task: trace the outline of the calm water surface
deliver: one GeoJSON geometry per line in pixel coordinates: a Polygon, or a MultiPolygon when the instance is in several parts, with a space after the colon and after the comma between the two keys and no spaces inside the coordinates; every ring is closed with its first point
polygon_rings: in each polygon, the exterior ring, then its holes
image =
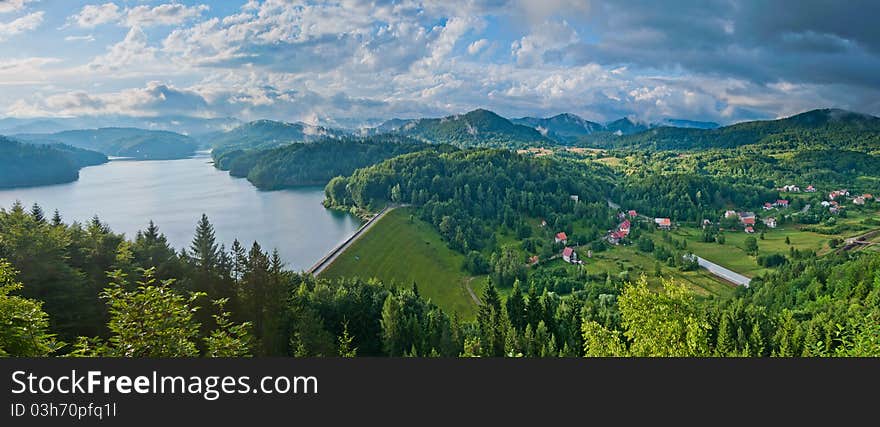
{"type": "Polygon", "coordinates": [[[115,160],[103,165],[81,169],[79,180],[73,183],[22,189],[0,190],[0,207],[8,208],[18,199],[28,207],[37,201],[49,215],[57,208],[66,222],[78,221],[85,222],[96,214],[116,232],[125,233],[130,239],[152,219],[176,249],[187,248],[194,234],[195,225],[202,213],[206,213],[214,226],[218,243],[225,243],[228,248],[236,237],[248,248],[256,240],[267,251],[277,248],[289,268],[296,270],[306,269],[357,229],[361,222],[355,217],[325,209],[321,204],[324,190],[318,187],[296,190],[261,192],[245,180],[230,177],[227,172],[215,170],[207,153],[201,153],[194,158],[166,161],[137,161],[115,160]]]}

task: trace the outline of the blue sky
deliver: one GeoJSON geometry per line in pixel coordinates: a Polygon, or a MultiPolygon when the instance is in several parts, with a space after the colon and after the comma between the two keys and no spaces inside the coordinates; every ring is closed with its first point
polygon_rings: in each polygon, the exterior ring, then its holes
{"type": "Polygon", "coordinates": [[[445,2],[397,1],[124,1],[0,0],[0,117],[156,116],[235,117],[245,120],[262,118],[332,124],[398,117],[438,116],[486,107],[507,116],[550,115],[568,111],[599,122],[627,115],[649,120],[683,118],[728,123],[747,119],[781,117],[814,108],[837,107],[880,115],[880,30],[874,21],[880,12],[880,2],[855,0],[830,7],[824,1],[781,1],[710,0],[697,2],[530,0],[472,0],[445,2]]]}

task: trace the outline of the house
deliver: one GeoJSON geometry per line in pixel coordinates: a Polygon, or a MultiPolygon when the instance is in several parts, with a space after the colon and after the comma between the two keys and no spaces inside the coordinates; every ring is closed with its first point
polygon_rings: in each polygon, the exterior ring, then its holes
{"type": "Polygon", "coordinates": [[[736,211],[731,210],[727,210],[724,215],[725,219],[726,218],[736,217],[738,215],[736,211]]]}
{"type": "Polygon", "coordinates": [[[562,253],[562,257],[565,262],[574,263],[578,262],[577,261],[577,254],[574,250],[574,249],[570,247],[565,247],[562,253]]]}
{"type": "Polygon", "coordinates": [[[708,219],[704,219],[702,222],[702,226],[705,230],[706,227],[711,225],[713,223],[708,219]]]}
{"type": "Polygon", "coordinates": [[[815,187],[812,185],[808,185],[805,191],[808,192],[815,192],[817,191],[815,187]]]}
{"type": "Polygon", "coordinates": [[[579,196],[577,195],[570,195],[570,199],[575,202],[579,202],[579,196]]]}
{"type": "Polygon", "coordinates": [[[741,223],[745,225],[755,225],[756,221],[756,215],[752,212],[740,212],[739,215],[741,223]]]}
{"type": "Polygon", "coordinates": [[[542,227],[546,227],[547,223],[546,220],[541,220],[540,226],[542,227]]]}
{"type": "Polygon", "coordinates": [[[862,196],[858,196],[853,199],[853,203],[857,205],[865,205],[866,201],[864,197],[862,196]]]}
{"type": "Polygon", "coordinates": [[[539,257],[536,255],[532,256],[528,259],[529,266],[530,265],[534,265],[538,263],[539,261],[539,257]]]}
{"type": "Polygon", "coordinates": [[[763,208],[765,210],[772,210],[774,205],[769,202],[765,202],[767,203],[764,203],[763,208]]]}
{"type": "Polygon", "coordinates": [[[789,206],[789,202],[788,200],[780,199],[775,201],[773,205],[773,206],[784,207],[782,208],[787,207],[789,206]]]}
{"type": "Polygon", "coordinates": [[[831,202],[827,201],[822,201],[821,204],[824,208],[825,207],[831,206],[831,202]]]}
{"type": "Polygon", "coordinates": [[[801,191],[799,186],[795,185],[784,185],[781,190],[785,192],[799,192],[801,191]]]}
{"type": "Polygon", "coordinates": [[[749,226],[747,226],[744,231],[747,233],[754,233],[755,231],[753,227],[749,226]]]}
{"type": "Polygon", "coordinates": [[[772,217],[767,218],[763,219],[763,223],[769,228],[775,228],[777,227],[777,223],[776,218],[772,217]]]}
{"type": "Polygon", "coordinates": [[[668,230],[671,228],[671,219],[669,218],[654,218],[654,221],[657,226],[661,229],[668,230]]]}
{"type": "Polygon", "coordinates": [[[841,189],[843,190],[837,190],[830,192],[828,196],[830,200],[833,200],[839,197],[843,197],[848,196],[850,195],[849,191],[845,189],[841,189]]]}
{"type": "Polygon", "coordinates": [[[631,226],[631,224],[629,220],[625,220],[619,225],[619,229],[622,231],[623,230],[629,230],[631,226]]]}
{"type": "Polygon", "coordinates": [[[636,210],[629,210],[628,212],[628,216],[631,218],[636,218],[638,215],[636,210]]]}
{"type": "Polygon", "coordinates": [[[866,193],[862,195],[863,198],[867,200],[873,200],[873,195],[869,193],[866,193]]]}
{"type": "Polygon", "coordinates": [[[609,243],[614,245],[618,245],[623,237],[618,231],[612,231],[606,237],[609,243]]]}
{"type": "Polygon", "coordinates": [[[561,243],[565,244],[567,241],[567,236],[565,232],[560,232],[556,234],[555,239],[555,243],[561,243]]]}

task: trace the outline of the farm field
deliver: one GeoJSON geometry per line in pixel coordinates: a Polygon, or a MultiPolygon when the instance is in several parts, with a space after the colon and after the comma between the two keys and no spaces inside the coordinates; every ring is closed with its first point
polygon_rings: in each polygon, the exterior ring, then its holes
{"type": "Polygon", "coordinates": [[[479,296],[485,285],[485,278],[471,279],[461,268],[464,256],[449,249],[435,230],[428,224],[416,218],[410,218],[411,210],[407,208],[399,208],[389,213],[334,261],[320,276],[328,278],[359,276],[363,278],[376,278],[395,285],[408,287],[416,283],[420,293],[445,310],[456,313],[464,319],[473,319],[476,314],[476,306],[465,287],[465,283],[470,280],[474,292],[479,296]]]}
{"type": "MultiPolygon", "coordinates": [[[[668,266],[662,262],[660,266],[660,277],[657,276],[655,270],[657,263],[656,259],[651,255],[640,252],[632,246],[626,245],[621,245],[593,254],[593,258],[586,258],[585,251],[581,251],[581,259],[585,262],[583,266],[589,275],[603,275],[610,274],[617,277],[623,271],[630,281],[636,281],[644,273],[651,288],[660,288],[661,278],[672,278],[678,283],[684,285],[698,296],[704,297],[713,296],[724,297],[733,296],[736,286],[719,280],[704,270],[690,271],[686,272],[668,266]]],[[[570,269],[581,268],[571,264],[570,269]]],[[[555,260],[554,262],[562,264],[562,260],[555,260]]]]}

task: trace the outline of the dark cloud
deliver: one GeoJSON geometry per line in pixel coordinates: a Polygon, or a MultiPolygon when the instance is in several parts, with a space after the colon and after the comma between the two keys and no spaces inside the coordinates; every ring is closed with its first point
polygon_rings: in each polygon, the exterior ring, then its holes
{"type": "MultiPolygon", "coordinates": [[[[784,82],[796,84],[834,85],[841,91],[880,91],[880,25],[876,22],[880,12],[880,1],[831,2],[827,1],[757,1],[714,0],[695,2],[625,0],[599,3],[592,11],[591,23],[598,29],[596,39],[562,50],[573,63],[595,62],[608,65],[627,65],[649,69],[743,79],[761,85],[784,82]]],[[[868,108],[870,103],[855,107],[868,108]]]]}

